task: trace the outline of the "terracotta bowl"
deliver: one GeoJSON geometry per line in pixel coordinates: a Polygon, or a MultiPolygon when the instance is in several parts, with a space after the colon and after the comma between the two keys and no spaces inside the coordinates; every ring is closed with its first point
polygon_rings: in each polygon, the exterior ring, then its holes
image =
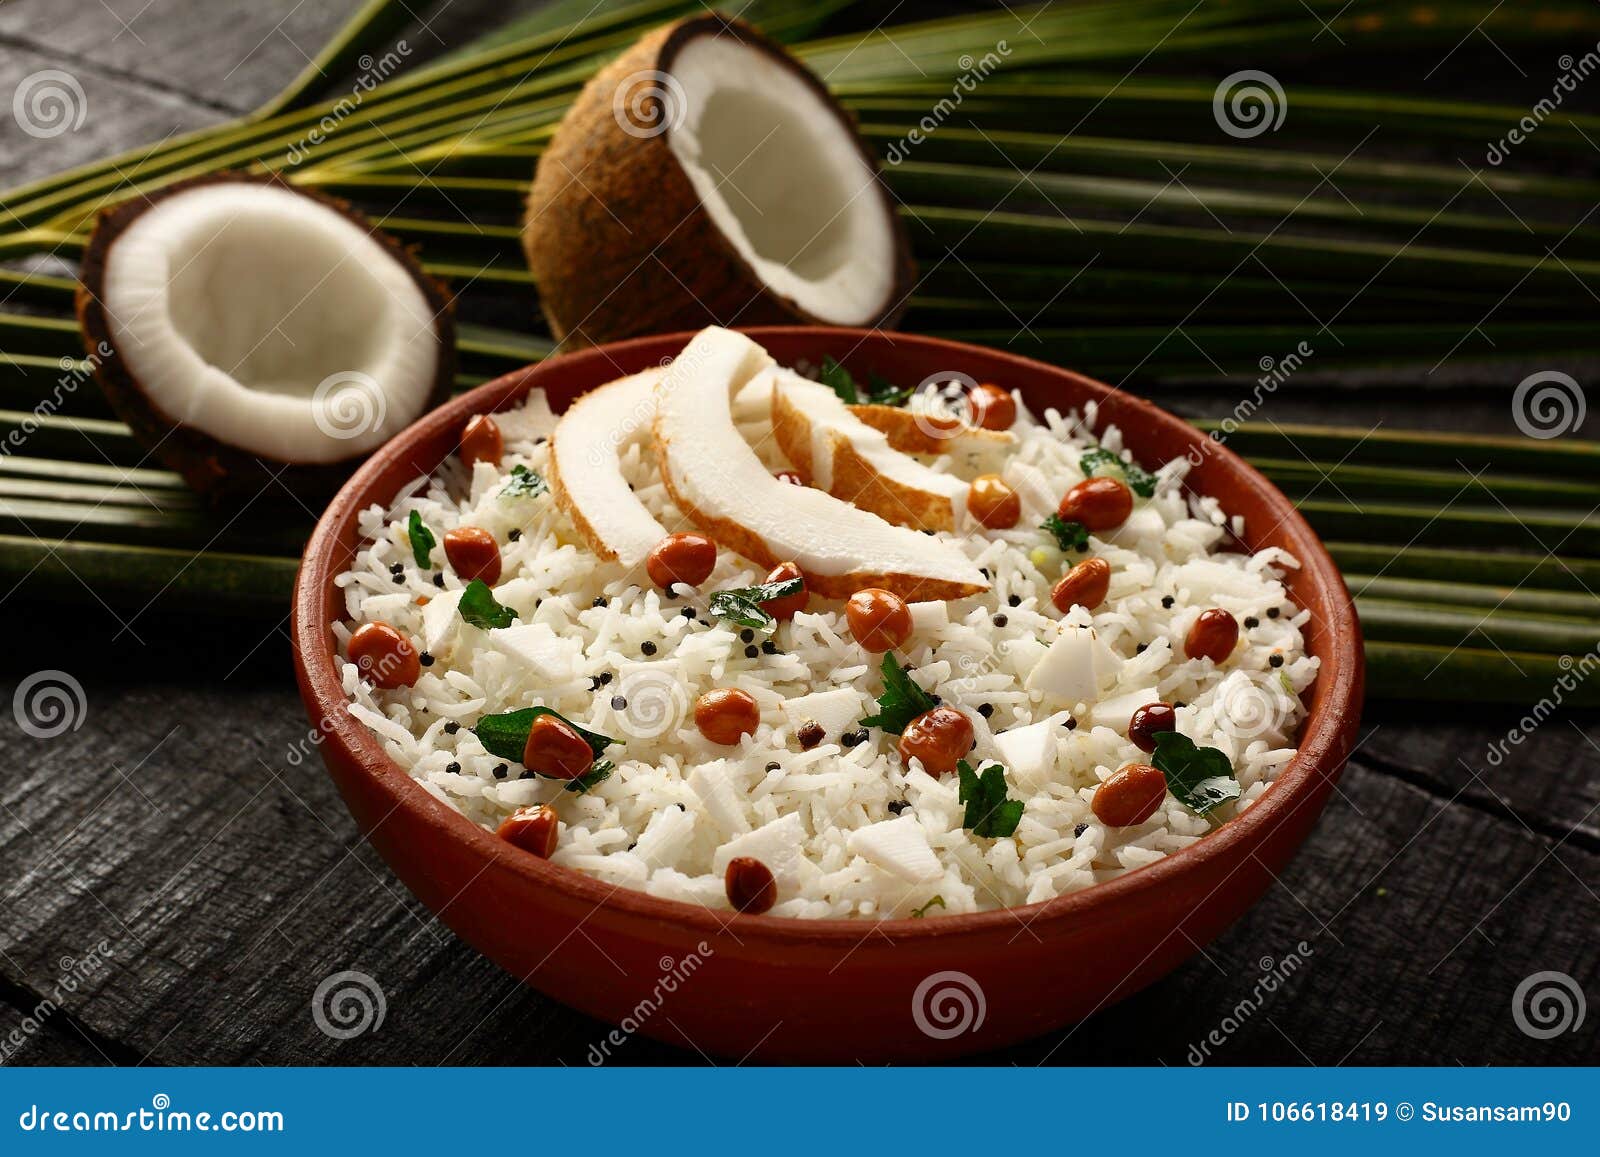
{"type": "Polygon", "coordinates": [[[1194,453],[1191,484],[1246,519],[1248,547],[1285,547],[1303,564],[1287,581],[1294,600],[1311,612],[1306,642],[1321,662],[1296,756],[1254,807],[1191,847],[1105,884],[1040,904],[987,913],[886,921],[805,921],[717,912],[620,889],[511,848],[420,789],[345,710],[329,624],[344,614],[334,580],[359,549],[358,512],[375,503],[387,506],[405,483],[432,470],[452,451],[468,416],[514,406],[541,388],[558,411],[589,388],[660,363],[685,345],[687,334],[638,339],[562,356],[491,382],[429,414],[378,451],[339,492],[309,539],[294,595],[293,636],[300,688],[329,770],[358,825],[408,888],[462,938],[529,985],[602,1021],[708,1054],[799,1061],[919,1061],[990,1049],[1057,1029],[1148,985],[1221,933],[1264,893],[1320,814],[1355,737],[1362,694],[1363,649],[1350,597],[1331,559],[1289,500],[1232,452],[1147,402],[1076,374],[987,349],[895,333],[786,326],[749,331],[783,364],[834,356],[863,377],[869,369],[906,383],[951,370],[1019,389],[1032,409],[1079,407],[1093,399],[1144,464],[1194,453]]]}

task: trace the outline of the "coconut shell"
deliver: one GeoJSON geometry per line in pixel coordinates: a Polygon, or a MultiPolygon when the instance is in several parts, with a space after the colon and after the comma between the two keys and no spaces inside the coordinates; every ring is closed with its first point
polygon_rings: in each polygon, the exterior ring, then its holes
{"type": "MultiPolygon", "coordinates": [[[[572,345],[590,345],[649,333],[697,329],[707,325],[824,324],[790,299],[768,288],[712,221],[668,144],[668,131],[648,136],[631,135],[619,123],[612,106],[619,84],[633,75],[650,72],[670,74],[679,49],[697,36],[731,36],[797,74],[836,115],[874,173],[878,162],[856,132],[854,122],[818,79],[779,46],[742,22],[716,13],[687,18],[649,33],[585,85],[540,159],[527,203],[522,238],[528,265],[538,285],[541,307],[554,335],[572,345]]],[[[892,288],[881,315],[862,324],[889,327],[902,314],[915,276],[907,237],[882,181],[876,183],[894,239],[896,258],[892,288]]],[[[652,96],[656,115],[667,115],[662,100],[652,96]]]]}
{"type": "Polygon", "coordinates": [[[425,273],[412,253],[344,201],[291,186],[276,175],[223,172],[181,181],[101,211],[82,259],[75,309],[96,380],[115,414],[129,426],[135,438],[166,466],[181,475],[189,486],[219,506],[260,497],[289,499],[291,495],[318,498],[330,495],[368,453],[357,453],[344,460],[312,466],[259,457],[178,422],[155,404],[114,347],[102,293],[109,251],[119,236],[148,209],[175,194],[205,185],[235,183],[273,184],[326,205],[358,225],[407,271],[430,305],[438,331],[440,354],[435,379],[421,414],[441,404],[453,391],[456,341],[452,299],[445,286],[425,273]]]}

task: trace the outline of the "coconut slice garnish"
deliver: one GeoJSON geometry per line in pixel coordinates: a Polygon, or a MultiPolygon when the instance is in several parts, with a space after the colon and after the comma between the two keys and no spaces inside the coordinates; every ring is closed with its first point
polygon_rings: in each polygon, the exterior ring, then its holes
{"type": "Polygon", "coordinates": [[[543,152],[528,199],[522,241],[547,320],[557,337],[585,344],[719,323],[749,325],[798,321],[853,326],[887,325],[902,312],[912,279],[909,245],[873,159],[847,114],[819,80],[783,49],[740,21],[708,13],[654,31],[588,82],[543,152]]]}
{"type": "Polygon", "coordinates": [[[883,433],[892,449],[907,454],[937,455],[973,452],[991,454],[1015,443],[1017,437],[1011,432],[984,429],[956,418],[947,418],[942,415],[922,413],[914,409],[875,404],[849,405],[850,412],[864,424],[883,433]]]}
{"type": "Polygon", "coordinates": [[[779,368],[772,372],[771,405],[773,433],[790,461],[816,487],[894,523],[920,529],[953,530],[968,485],[952,475],[939,472],[892,448],[886,435],[858,419],[832,389],[779,368]]]}
{"type": "Polygon", "coordinates": [[[980,569],[952,545],[885,521],[814,488],[794,486],[775,478],[740,434],[732,418],[732,396],[753,377],[772,368],[772,359],[757,344],[741,334],[713,327],[696,335],[663,375],[656,389],[655,441],[665,483],[679,509],[717,542],[765,566],[792,560],[804,573],[811,590],[826,597],[843,598],[864,587],[882,587],[908,600],[958,598],[988,589],[980,569]]]}
{"type": "Polygon", "coordinates": [[[453,372],[454,329],[445,297],[408,254],[345,208],[269,180],[227,175],[172,186],[149,197],[132,198],[101,217],[86,251],[77,306],[99,377],[112,406],[160,458],[205,493],[255,492],[292,467],[303,483],[329,484],[343,472],[335,467],[366,455],[447,395],[453,372]]]}
{"type": "Polygon", "coordinates": [[[640,430],[648,435],[655,413],[654,391],[663,371],[657,369],[626,377],[601,386],[577,398],[562,415],[550,440],[549,481],[553,495],[595,553],[604,559],[632,567],[640,564],[667,532],[628,486],[621,464],[622,449],[640,430]]]}

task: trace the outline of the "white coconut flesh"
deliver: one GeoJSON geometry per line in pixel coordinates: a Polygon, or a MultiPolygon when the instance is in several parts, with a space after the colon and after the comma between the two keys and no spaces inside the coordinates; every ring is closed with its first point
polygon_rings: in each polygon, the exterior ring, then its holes
{"type": "Polygon", "coordinates": [[[955,476],[935,470],[892,448],[886,435],[861,421],[831,388],[809,380],[787,369],[777,369],[771,374],[774,408],[786,403],[790,413],[809,429],[809,461],[812,484],[849,502],[858,496],[843,491],[834,471],[835,456],[847,449],[853,453],[869,477],[875,477],[902,494],[908,508],[903,511],[881,510],[875,512],[895,522],[920,521],[916,516],[926,508],[943,508],[943,522],[950,524],[954,510],[964,503],[968,485],[955,476]]]}
{"type": "Polygon", "coordinates": [[[655,411],[654,389],[663,372],[657,368],[603,385],[579,397],[563,414],[551,438],[551,483],[554,494],[595,553],[631,567],[641,563],[667,532],[634,493],[623,471],[622,453],[629,444],[649,435],[655,411]]]}
{"type": "Polygon", "coordinates": [[[684,512],[714,538],[728,529],[754,540],[765,554],[758,562],[794,561],[820,589],[850,590],[857,576],[877,576],[911,591],[926,583],[973,593],[989,586],[978,567],[960,551],[945,542],[894,524],[812,487],[796,487],[774,477],[740,433],[732,415],[732,397],[755,376],[772,369],[772,358],[749,337],[713,326],[697,334],[667,370],[656,388],[655,439],[665,481],[684,512]]]}
{"type": "Polygon", "coordinates": [[[671,61],[671,75],[684,106],[673,118],[666,140],[711,220],[766,286],[818,320],[839,325],[867,325],[884,312],[893,291],[896,257],[893,211],[850,129],[797,72],[731,37],[705,35],[688,40],[671,61]]]}
{"type": "Polygon", "coordinates": [[[419,416],[435,383],[441,350],[434,309],[407,269],[357,224],[324,204],[282,188],[248,183],[216,183],[174,193],[142,213],[109,245],[101,298],[114,348],[151,403],[174,422],[262,458],[309,465],[336,462],[375,448],[419,416]]]}

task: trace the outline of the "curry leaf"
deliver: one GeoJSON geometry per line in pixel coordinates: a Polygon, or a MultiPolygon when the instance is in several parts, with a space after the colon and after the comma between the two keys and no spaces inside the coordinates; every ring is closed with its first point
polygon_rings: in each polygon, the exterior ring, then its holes
{"type": "Polygon", "coordinates": [[[898,387],[875,372],[869,374],[867,401],[873,404],[891,406],[900,406],[909,400],[914,391],[908,387],[898,387]]]}
{"type": "Polygon", "coordinates": [[[1116,452],[1102,448],[1085,453],[1080,459],[1080,469],[1086,477],[1105,476],[1121,477],[1133,491],[1143,497],[1153,497],[1156,487],[1156,479],[1154,475],[1142,469],[1138,464],[1124,461],[1116,452]]]}
{"type": "Polygon", "coordinates": [[[615,770],[615,764],[609,760],[599,759],[592,764],[590,770],[583,775],[568,782],[564,790],[581,794],[586,792],[611,776],[615,770]]]}
{"type": "Polygon", "coordinates": [[[1089,535],[1087,528],[1082,523],[1065,521],[1058,514],[1052,513],[1039,527],[1053,536],[1062,552],[1081,549],[1088,545],[1089,535]]]}
{"type": "Polygon", "coordinates": [[[755,630],[770,636],[776,629],[776,619],[763,608],[762,603],[798,593],[804,586],[803,577],[796,577],[746,588],[738,588],[714,592],[708,602],[708,609],[712,615],[755,630]]]}
{"type": "Polygon", "coordinates": [[[414,509],[410,514],[408,524],[408,538],[416,563],[420,568],[429,566],[431,553],[436,544],[436,539],[430,530],[424,523],[419,512],[414,509]]]}
{"type": "Polygon", "coordinates": [[[1239,797],[1241,789],[1227,754],[1215,748],[1197,746],[1191,739],[1176,731],[1158,732],[1152,764],[1164,774],[1169,790],[1186,808],[1202,816],[1239,797]]]}
{"type": "Polygon", "coordinates": [[[959,781],[958,802],[966,804],[962,826],[982,838],[1001,838],[1014,834],[1024,810],[1024,801],[1008,800],[1003,768],[998,764],[990,764],[979,774],[964,759],[957,763],[959,781]]]}
{"type": "Polygon", "coordinates": [[[500,491],[500,497],[532,497],[545,493],[548,489],[548,484],[541,475],[520,463],[512,468],[510,477],[500,491]]]}
{"type": "MultiPolygon", "coordinates": [[[[608,736],[586,729],[548,707],[536,706],[482,717],[472,730],[487,751],[499,757],[520,763],[524,756],[529,734],[535,721],[542,716],[553,716],[569,726],[586,741],[597,758],[612,744],[618,741],[608,736]]],[[[595,774],[597,767],[592,767],[584,778],[595,774]]]]}
{"type": "Polygon", "coordinates": [[[832,390],[845,404],[855,404],[859,402],[859,392],[856,382],[848,370],[830,356],[824,358],[820,374],[821,382],[832,390]]]}
{"type": "Polygon", "coordinates": [[[860,720],[862,726],[879,728],[897,735],[914,719],[939,705],[940,698],[924,690],[914,682],[892,653],[886,653],[881,666],[884,690],[877,700],[879,713],[860,720]]]}
{"type": "Polygon", "coordinates": [[[514,612],[497,601],[488,585],[481,580],[474,579],[467,585],[461,597],[458,608],[462,618],[471,625],[486,629],[508,627],[516,620],[514,612]]]}

